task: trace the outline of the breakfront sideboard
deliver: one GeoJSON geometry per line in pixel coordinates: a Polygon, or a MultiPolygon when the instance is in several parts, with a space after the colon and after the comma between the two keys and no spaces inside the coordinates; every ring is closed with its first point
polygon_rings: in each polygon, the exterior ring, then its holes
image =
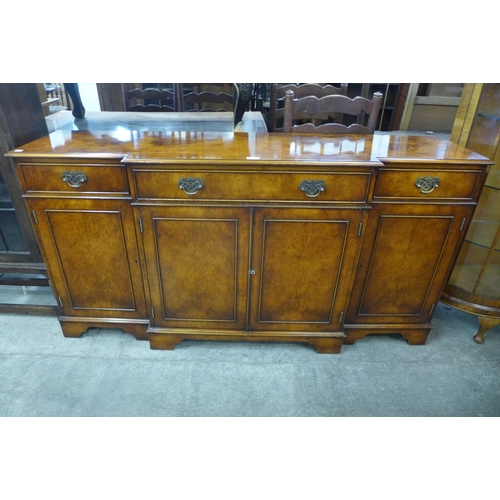
{"type": "Polygon", "coordinates": [[[12,157],[60,309],[59,320],[65,337],[78,337],[90,327],[119,327],[158,349],[170,349],[185,339],[307,342],[321,353],[339,353],[343,344],[350,344],[369,334],[400,334],[411,344],[425,344],[430,329],[432,316],[468,227],[491,161],[458,145],[434,137],[378,134],[371,136],[320,136],[219,132],[156,132],[127,131],[122,127],[114,131],[57,131],[9,153],[12,157]]]}

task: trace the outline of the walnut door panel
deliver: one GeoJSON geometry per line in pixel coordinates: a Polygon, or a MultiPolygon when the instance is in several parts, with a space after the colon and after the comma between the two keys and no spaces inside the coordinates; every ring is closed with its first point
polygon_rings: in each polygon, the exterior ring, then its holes
{"type": "Polygon", "coordinates": [[[465,218],[470,214],[470,208],[466,206],[432,206],[379,205],[374,207],[369,216],[364,242],[359,261],[347,323],[421,323],[429,320],[454,256],[465,218]]]}
{"type": "Polygon", "coordinates": [[[134,222],[131,208],[124,202],[101,200],[97,203],[89,200],[50,200],[41,199],[29,201],[38,222],[35,226],[41,240],[57,293],[61,299],[65,315],[107,318],[147,318],[144,294],[134,222]]]}
{"type": "Polygon", "coordinates": [[[346,308],[348,294],[359,241],[358,231],[364,212],[355,210],[303,209],[256,209],[254,218],[251,284],[250,330],[339,331],[346,308]]]}
{"type": "Polygon", "coordinates": [[[144,229],[143,237],[154,317],[152,322],[156,327],[179,328],[205,328],[214,330],[235,329],[244,329],[246,322],[246,303],[248,271],[249,234],[250,218],[248,209],[191,207],[140,207],[140,214],[144,229]]]}

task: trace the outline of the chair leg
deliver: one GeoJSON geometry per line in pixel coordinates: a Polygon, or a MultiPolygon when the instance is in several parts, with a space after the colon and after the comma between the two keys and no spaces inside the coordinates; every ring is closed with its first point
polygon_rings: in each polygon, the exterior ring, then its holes
{"type": "Polygon", "coordinates": [[[484,317],[478,316],[478,320],[480,327],[477,333],[473,338],[476,343],[480,344],[484,344],[484,333],[488,330],[493,328],[496,326],[500,325],[500,318],[496,318],[484,317]]]}

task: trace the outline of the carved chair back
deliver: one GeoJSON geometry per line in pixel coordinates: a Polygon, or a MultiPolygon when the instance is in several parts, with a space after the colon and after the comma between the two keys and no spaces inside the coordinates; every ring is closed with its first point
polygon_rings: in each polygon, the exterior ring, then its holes
{"type": "MultiPolygon", "coordinates": [[[[321,98],[330,95],[347,95],[348,84],[344,83],[339,87],[314,83],[296,84],[275,84],[271,84],[270,93],[269,124],[269,132],[282,131],[283,125],[284,107],[283,107],[285,95],[288,90],[292,90],[296,98],[302,98],[308,96],[314,96],[321,98]]],[[[337,122],[341,122],[342,118],[340,114],[335,117],[337,122]]]]}
{"type": "Polygon", "coordinates": [[[122,91],[126,111],[153,112],[170,112],[177,111],[175,104],[175,84],[122,84],[122,91]]]}
{"type": "Polygon", "coordinates": [[[233,85],[225,83],[212,83],[208,84],[193,83],[189,84],[176,84],[176,90],[178,97],[178,111],[233,111],[233,85]]]}
{"type": "Polygon", "coordinates": [[[309,96],[301,98],[295,98],[294,90],[287,90],[285,96],[284,119],[283,132],[290,133],[343,134],[373,134],[375,129],[382,100],[382,94],[378,92],[374,93],[372,100],[359,96],[352,99],[343,95],[332,95],[320,98],[313,96],[309,96]],[[366,125],[355,123],[348,126],[341,123],[324,123],[317,126],[312,123],[293,124],[295,120],[309,120],[313,118],[325,121],[339,113],[359,117],[363,114],[368,117],[366,125]]]}

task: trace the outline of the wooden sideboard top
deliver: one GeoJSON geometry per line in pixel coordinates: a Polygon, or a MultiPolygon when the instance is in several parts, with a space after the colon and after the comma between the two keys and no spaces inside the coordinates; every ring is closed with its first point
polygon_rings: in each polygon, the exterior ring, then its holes
{"type": "Polygon", "coordinates": [[[325,136],[273,133],[215,132],[157,131],[139,131],[118,127],[113,130],[59,130],[8,153],[10,157],[46,159],[69,158],[95,160],[126,160],[127,163],[169,163],[183,161],[210,163],[263,163],[298,162],[302,165],[309,163],[321,164],[342,163],[365,165],[387,163],[435,162],[442,163],[487,164],[491,163],[488,159],[463,147],[436,136],[389,134],[334,136],[325,136]]]}

